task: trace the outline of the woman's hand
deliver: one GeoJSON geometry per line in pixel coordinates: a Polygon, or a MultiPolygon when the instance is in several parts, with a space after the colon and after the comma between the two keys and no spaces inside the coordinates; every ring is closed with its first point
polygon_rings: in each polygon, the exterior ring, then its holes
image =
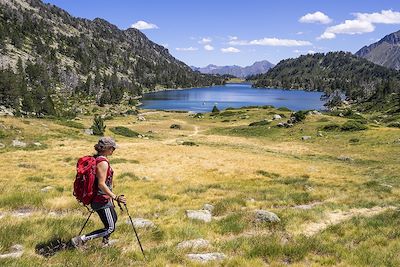
{"type": "Polygon", "coordinates": [[[125,199],[124,195],[119,195],[115,200],[120,203],[126,204],[126,197],[125,199]]]}

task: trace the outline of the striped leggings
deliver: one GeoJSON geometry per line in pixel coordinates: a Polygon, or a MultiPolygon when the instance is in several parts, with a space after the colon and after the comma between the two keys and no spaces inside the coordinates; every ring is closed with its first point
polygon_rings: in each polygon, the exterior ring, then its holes
{"type": "Polygon", "coordinates": [[[117,219],[117,215],[115,211],[113,206],[105,208],[96,211],[104,225],[104,229],[99,229],[88,234],[83,237],[83,240],[86,241],[101,237],[105,238],[103,239],[108,239],[111,233],[115,232],[115,226],[117,219]]]}

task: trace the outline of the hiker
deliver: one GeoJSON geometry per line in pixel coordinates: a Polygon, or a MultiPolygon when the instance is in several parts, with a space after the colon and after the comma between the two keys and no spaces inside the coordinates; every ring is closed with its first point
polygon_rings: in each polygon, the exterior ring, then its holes
{"type": "Polygon", "coordinates": [[[103,246],[109,246],[109,236],[114,232],[117,219],[117,215],[114,206],[114,200],[120,203],[126,204],[126,198],[122,195],[118,196],[112,192],[113,178],[113,171],[106,156],[112,155],[117,146],[114,140],[109,137],[102,137],[94,147],[97,152],[94,156],[96,163],[96,176],[95,181],[98,189],[91,203],[91,208],[96,211],[104,225],[104,228],[97,230],[85,235],[75,237],[71,239],[73,246],[78,247],[82,246],[86,241],[102,237],[103,246]]]}

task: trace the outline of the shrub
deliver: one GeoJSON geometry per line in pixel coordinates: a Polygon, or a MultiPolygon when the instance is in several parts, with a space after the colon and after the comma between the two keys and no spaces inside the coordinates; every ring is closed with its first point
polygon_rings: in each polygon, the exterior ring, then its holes
{"type": "Polygon", "coordinates": [[[220,111],[215,104],[211,112],[214,113],[219,113],[220,111]]]}
{"type": "Polygon", "coordinates": [[[95,135],[102,136],[104,135],[104,130],[105,132],[106,126],[104,124],[104,119],[99,116],[95,116],[93,120],[93,125],[92,123],[91,129],[93,130],[93,134],[95,135]]]}
{"type": "Polygon", "coordinates": [[[276,110],[282,111],[286,111],[290,112],[291,110],[289,108],[285,107],[280,107],[276,110]]]}
{"type": "Polygon", "coordinates": [[[306,117],[306,112],[304,111],[300,111],[302,110],[298,111],[292,114],[292,117],[296,117],[295,118],[297,122],[303,121],[306,117]]]}
{"type": "Polygon", "coordinates": [[[396,128],[400,128],[400,122],[393,122],[391,123],[390,123],[386,126],[396,128]]]}
{"type": "Polygon", "coordinates": [[[348,141],[351,143],[357,143],[361,141],[357,138],[352,138],[348,141]]]}
{"type": "Polygon", "coordinates": [[[248,125],[250,126],[262,126],[270,124],[270,122],[266,120],[262,120],[262,121],[253,122],[248,125]]]}
{"type": "Polygon", "coordinates": [[[339,127],[341,126],[335,123],[331,123],[329,124],[328,124],[322,127],[322,130],[327,131],[335,131],[340,130],[341,127],[339,127]]]}
{"type": "Polygon", "coordinates": [[[138,137],[139,135],[140,134],[126,127],[121,126],[117,126],[117,127],[110,128],[110,131],[116,134],[127,137],[138,137]]]}
{"type": "Polygon", "coordinates": [[[342,125],[341,128],[342,131],[357,131],[366,130],[368,127],[366,125],[359,123],[361,122],[355,121],[348,121],[342,125]]]}

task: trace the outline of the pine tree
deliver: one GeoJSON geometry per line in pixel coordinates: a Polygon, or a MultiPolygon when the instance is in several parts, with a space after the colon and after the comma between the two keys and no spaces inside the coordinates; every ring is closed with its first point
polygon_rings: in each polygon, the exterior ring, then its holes
{"type": "Polygon", "coordinates": [[[105,128],[106,130],[106,125],[104,125],[104,119],[100,116],[95,116],[93,120],[93,123],[91,127],[92,130],[94,135],[103,136],[104,134],[105,128]]]}

